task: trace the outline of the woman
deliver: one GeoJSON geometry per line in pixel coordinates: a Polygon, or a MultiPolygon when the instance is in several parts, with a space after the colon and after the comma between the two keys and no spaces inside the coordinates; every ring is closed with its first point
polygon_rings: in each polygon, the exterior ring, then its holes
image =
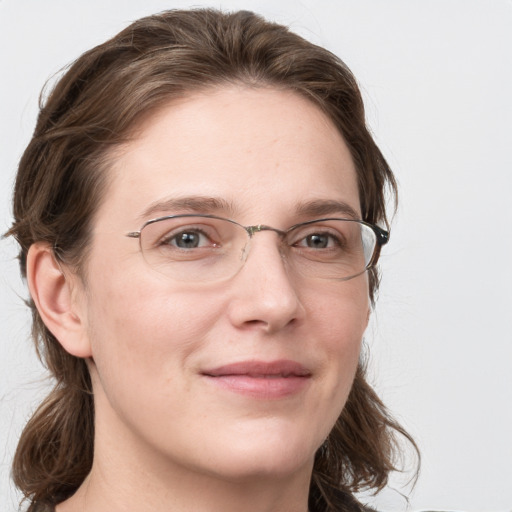
{"type": "Polygon", "coordinates": [[[339,59],[285,29],[248,12],[225,14],[211,10],[171,11],[139,20],[112,39],[82,55],[65,74],[42,107],[35,133],[20,163],[14,199],[14,223],[10,232],[21,245],[20,262],[30,290],[34,340],[57,382],[54,390],[30,420],[20,440],[13,468],[15,482],[29,500],[29,511],[174,510],[317,511],[364,510],[353,495],[362,488],[381,489],[394,467],[395,433],[409,437],[391,418],[366,381],[359,351],[378,283],[376,261],[387,239],[384,191],[396,189],[393,175],[365,126],[363,105],[354,77],[339,59]]]}

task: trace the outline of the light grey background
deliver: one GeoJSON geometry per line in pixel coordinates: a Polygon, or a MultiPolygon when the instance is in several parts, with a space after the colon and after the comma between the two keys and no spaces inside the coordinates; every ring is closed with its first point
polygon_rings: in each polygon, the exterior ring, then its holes
{"type": "MultiPolygon", "coordinates": [[[[101,0],[0,0],[0,232],[10,227],[10,198],[16,165],[34,127],[38,95],[46,79],[94,44],[100,43],[138,17],[167,8],[206,5],[231,9],[248,8],[291,26],[297,32],[341,56],[356,74],[364,91],[369,122],[400,183],[400,207],[394,222],[391,242],[381,259],[384,277],[379,302],[366,337],[374,382],[384,399],[419,442],[423,456],[422,474],[410,499],[410,509],[442,508],[472,511],[512,511],[512,198],[512,2],[508,0],[349,0],[185,2],[181,1],[101,0]]],[[[5,239],[0,242],[0,459],[0,510],[15,511],[17,497],[9,482],[9,465],[21,427],[45,391],[44,375],[34,356],[29,337],[29,317],[22,302],[26,294],[18,274],[14,243],[5,239]]],[[[371,502],[382,511],[406,510],[407,504],[397,490],[404,479],[396,478],[389,488],[371,502]]]]}

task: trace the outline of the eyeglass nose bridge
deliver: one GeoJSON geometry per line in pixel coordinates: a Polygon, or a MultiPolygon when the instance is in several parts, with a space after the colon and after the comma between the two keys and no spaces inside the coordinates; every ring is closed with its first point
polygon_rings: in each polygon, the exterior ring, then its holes
{"type": "MultiPolygon", "coordinates": [[[[247,226],[242,226],[248,235],[249,239],[242,249],[241,255],[241,259],[244,264],[250,252],[251,242],[254,235],[256,233],[264,231],[271,231],[276,233],[281,241],[285,238],[287,234],[286,232],[270,226],[262,224],[247,226]]],[[[282,259],[285,256],[281,246],[279,249],[282,259]]]]}
{"type": "Polygon", "coordinates": [[[272,231],[278,234],[280,236],[281,240],[286,234],[285,232],[276,228],[274,228],[270,226],[262,224],[257,224],[259,225],[248,226],[244,226],[244,228],[248,234],[251,239],[255,233],[263,231],[272,231]]]}

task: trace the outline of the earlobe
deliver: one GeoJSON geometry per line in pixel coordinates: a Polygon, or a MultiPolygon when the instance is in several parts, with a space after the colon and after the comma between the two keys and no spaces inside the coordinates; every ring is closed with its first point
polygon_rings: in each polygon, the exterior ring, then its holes
{"type": "Polygon", "coordinates": [[[31,296],[45,325],[56,338],[66,351],[77,357],[86,358],[91,357],[91,349],[84,322],[76,295],[76,288],[78,277],[71,273],[65,274],[55,257],[52,248],[46,243],[39,242],[32,245],[29,249],[27,257],[27,282],[31,296]]]}

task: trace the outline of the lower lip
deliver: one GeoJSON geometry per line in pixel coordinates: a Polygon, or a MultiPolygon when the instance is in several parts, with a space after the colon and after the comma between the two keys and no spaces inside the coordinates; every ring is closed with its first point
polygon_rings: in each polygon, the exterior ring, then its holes
{"type": "Polygon", "coordinates": [[[310,376],[270,377],[253,377],[246,375],[226,375],[224,376],[204,376],[212,383],[230,391],[240,394],[256,398],[265,399],[278,399],[292,396],[300,392],[307,386],[310,381],[310,376]]]}

